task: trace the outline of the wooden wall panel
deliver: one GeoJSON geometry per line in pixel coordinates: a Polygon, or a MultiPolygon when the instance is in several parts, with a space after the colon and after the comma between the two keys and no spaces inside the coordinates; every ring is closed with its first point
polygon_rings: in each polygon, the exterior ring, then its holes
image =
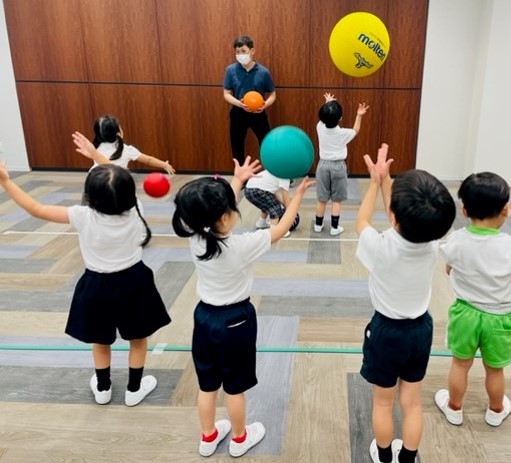
{"type": "Polygon", "coordinates": [[[273,31],[273,45],[272,52],[274,57],[272,65],[272,75],[280,87],[310,87],[310,70],[311,62],[310,51],[310,4],[314,2],[310,0],[294,0],[291,8],[289,2],[272,2],[271,22],[273,31]]]}
{"type": "Polygon", "coordinates": [[[93,118],[90,103],[88,84],[60,83],[28,83],[18,82],[17,90],[30,167],[35,168],[90,168],[90,161],[75,151],[71,136],[73,132],[89,126],[93,118]]]}
{"type": "Polygon", "coordinates": [[[420,99],[421,95],[419,90],[389,90],[382,93],[381,97],[383,104],[380,116],[381,120],[381,135],[382,141],[386,142],[389,146],[389,153],[394,159],[392,166],[392,173],[396,174],[410,169],[415,166],[416,151],[418,132],[420,99]]]}
{"type": "Polygon", "coordinates": [[[217,0],[155,0],[159,33],[160,55],[162,71],[162,82],[174,84],[213,85],[221,85],[223,77],[225,66],[234,60],[234,54],[232,46],[235,34],[232,22],[232,1],[217,0]]]}
{"type": "Polygon", "coordinates": [[[233,167],[228,135],[228,110],[227,103],[218,101],[219,88],[209,87],[167,86],[162,88],[164,102],[168,116],[166,126],[169,142],[169,154],[171,163],[180,171],[193,172],[232,172],[233,167]]]}
{"type": "Polygon", "coordinates": [[[384,64],[385,88],[420,88],[422,83],[427,21],[428,1],[393,0],[388,2],[388,13],[386,24],[389,31],[391,42],[390,52],[388,58],[384,64]]]}
{"type": "MultiPolygon", "coordinates": [[[[138,148],[141,152],[168,161],[174,166],[173,161],[170,157],[167,128],[169,122],[162,96],[162,90],[160,86],[146,85],[124,85],[102,84],[91,84],[91,94],[94,117],[90,122],[86,134],[93,138],[93,123],[96,118],[105,114],[109,114],[117,117],[123,129],[125,142],[138,148]]],[[[149,166],[134,162],[130,167],[135,169],[140,168],[147,170],[149,166]]]]}
{"type": "Polygon", "coordinates": [[[79,2],[79,10],[83,25],[83,36],[90,80],[95,82],[142,83],[161,82],[161,73],[158,43],[158,33],[154,0],[88,0],[79,2]]]}
{"type": "Polygon", "coordinates": [[[16,80],[81,81],[87,81],[87,70],[84,56],[83,37],[79,16],[77,12],[79,0],[54,0],[50,1],[32,0],[4,0],[4,6],[14,71],[16,80]]]}

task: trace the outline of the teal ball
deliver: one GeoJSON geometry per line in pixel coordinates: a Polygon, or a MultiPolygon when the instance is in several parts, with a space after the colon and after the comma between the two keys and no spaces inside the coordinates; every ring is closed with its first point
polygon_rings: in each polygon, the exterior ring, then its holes
{"type": "Polygon", "coordinates": [[[312,142],[306,133],[302,130],[294,126],[287,125],[274,128],[265,136],[261,145],[260,154],[261,163],[265,169],[278,178],[291,179],[302,177],[308,174],[314,160],[314,150],[312,142]]]}

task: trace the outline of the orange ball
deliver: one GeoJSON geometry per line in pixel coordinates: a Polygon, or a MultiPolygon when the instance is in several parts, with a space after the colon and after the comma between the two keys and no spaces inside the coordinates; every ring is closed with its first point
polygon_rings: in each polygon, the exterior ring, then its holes
{"type": "Polygon", "coordinates": [[[243,103],[252,111],[256,111],[260,109],[264,106],[264,100],[261,94],[256,91],[248,91],[244,96],[242,100],[243,103]]]}
{"type": "Polygon", "coordinates": [[[143,184],[143,188],[146,193],[147,194],[152,197],[159,198],[165,196],[169,192],[170,188],[170,183],[166,175],[158,172],[148,174],[144,180],[143,184]]]}

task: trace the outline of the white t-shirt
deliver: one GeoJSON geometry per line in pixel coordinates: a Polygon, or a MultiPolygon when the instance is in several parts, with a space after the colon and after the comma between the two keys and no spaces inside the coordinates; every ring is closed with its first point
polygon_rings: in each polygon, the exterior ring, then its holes
{"type": "Polygon", "coordinates": [[[369,289],[371,300],[375,310],[390,318],[397,319],[416,319],[427,311],[430,302],[432,279],[438,248],[438,242],[414,243],[405,240],[394,228],[390,228],[380,233],[372,227],[367,227],[361,233],[356,253],[357,257],[369,272],[369,289]]]}
{"type": "Polygon", "coordinates": [[[252,268],[254,261],[271,248],[271,236],[269,230],[258,230],[258,231],[239,234],[232,234],[223,242],[221,255],[208,260],[200,260],[196,257],[205,253],[205,241],[196,235],[189,238],[193,261],[196,267],[197,275],[197,295],[202,301],[212,305],[221,306],[230,304],[247,299],[250,295],[253,283],[253,275],[252,268]]]}
{"type": "MultiPolygon", "coordinates": [[[[142,153],[138,149],[133,146],[124,144],[123,150],[121,155],[118,159],[109,161],[112,164],[114,164],[124,168],[127,168],[130,161],[135,161],[142,153]]],[[[98,146],[97,151],[109,159],[111,155],[115,152],[117,148],[116,143],[109,143],[103,142],[98,146]]],[[[95,163],[92,167],[93,168],[99,164],[95,163]]]]}
{"type": "Polygon", "coordinates": [[[282,179],[277,177],[273,175],[267,170],[263,170],[253,177],[249,179],[246,185],[246,188],[255,188],[272,193],[275,193],[281,189],[288,191],[290,186],[290,179],[282,179]]]}
{"type": "Polygon", "coordinates": [[[142,248],[140,244],[144,239],[146,230],[135,208],[122,215],[108,215],[99,213],[88,206],[77,206],[68,207],[68,214],[70,223],[78,232],[79,243],[81,252],[86,268],[101,273],[111,273],[128,268],[139,262],[142,257],[142,248]]]}
{"type": "Polygon", "coordinates": [[[506,314],[511,312],[511,235],[501,232],[497,234],[485,235],[462,228],[457,230],[450,234],[446,243],[440,246],[440,255],[451,268],[450,277],[451,284],[456,297],[463,300],[485,312],[499,314],[506,314]]]}
{"type": "Polygon", "coordinates": [[[351,128],[342,128],[338,126],[331,128],[327,128],[325,124],[321,120],[317,124],[317,130],[319,150],[319,159],[332,161],[345,160],[347,156],[347,145],[356,135],[356,131],[351,128]]]}

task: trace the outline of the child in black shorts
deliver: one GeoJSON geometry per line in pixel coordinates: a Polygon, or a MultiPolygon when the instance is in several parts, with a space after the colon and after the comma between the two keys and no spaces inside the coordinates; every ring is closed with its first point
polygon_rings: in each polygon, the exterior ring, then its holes
{"type": "Polygon", "coordinates": [[[242,234],[231,233],[237,222],[238,211],[236,197],[245,181],[252,177],[259,167],[258,161],[251,163],[249,156],[241,167],[236,159],[234,177],[230,185],[224,178],[204,177],[189,182],[180,189],[175,198],[176,209],[172,221],[177,236],[188,237],[197,274],[197,292],[200,300],[195,309],[192,345],[192,355],[199,383],[198,410],[202,433],[199,449],[200,456],[210,456],[215,452],[218,445],[232,429],[232,438],[229,445],[230,456],[239,457],[262,440],[266,432],[263,424],[258,422],[245,426],[245,391],[256,385],[256,351],[257,321],[254,308],[249,298],[253,280],[252,269],[255,260],[270,249],[270,245],[282,238],[292,225],[304,193],[313,183],[304,179],[298,188],[296,194],[278,223],[270,228],[242,234]],[[222,386],[224,390],[227,410],[230,420],[224,419],[215,422],[217,392],[222,386]]]}
{"type": "Polygon", "coordinates": [[[421,382],[425,375],[431,347],[433,324],[428,311],[432,277],[437,257],[439,239],[451,228],[455,215],[454,200],[445,186],[431,174],[420,170],[411,170],[397,177],[393,183],[388,172],[392,160],[387,160],[388,145],[383,144],[379,150],[376,165],[368,155],[363,156],[372,179],[356,218],[356,230],[360,237],[356,255],[369,272],[369,290],[375,313],[365,330],[361,374],[373,387],[373,403],[372,422],[375,439],[371,443],[369,451],[374,463],[414,463],[422,433],[421,382]],[[379,189],[392,227],[380,233],[370,225],[379,189]],[[397,385],[399,392],[399,403],[403,416],[403,440],[393,438],[393,404],[397,385]]]}

